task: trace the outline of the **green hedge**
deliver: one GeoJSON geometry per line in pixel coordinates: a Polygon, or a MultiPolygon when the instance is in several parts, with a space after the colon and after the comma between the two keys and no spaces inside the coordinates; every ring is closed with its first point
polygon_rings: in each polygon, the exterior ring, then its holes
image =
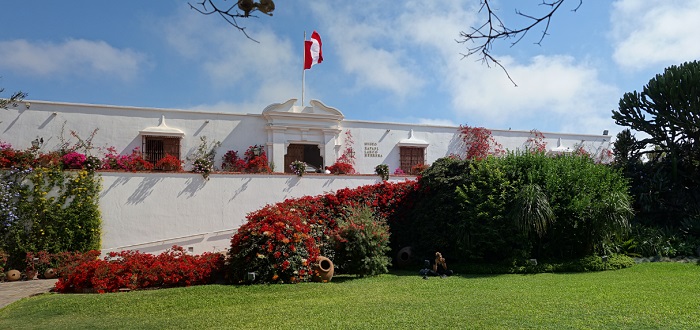
{"type": "Polygon", "coordinates": [[[502,157],[491,157],[481,160],[440,159],[424,172],[420,182],[422,193],[411,216],[405,220],[405,227],[413,229],[400,232],[409,236],[419,258],[430,255],[437,250],[453,261],[501,262],[512,259],[575,259],[603,252],[604,243],[625,235],[629,228],[628,220],[632,214],[627,180],[616,170],[604,164],[597,164],[585,155],[548,156],[541,153],[512,153],[502,157]]]}
{"type": "Polygon", "coordinates": [[[34,168],[2,170],[1,175],[2,179],[11,189],[0,192],[5,197],[9,197],[2,206],[13,211],[0,213],[2,225],[0,229],[0,249],[5,251],[9,256],[9,266],[23,269],[27,252],[46,251],[52,253],[67,251],[87,251],[100,248],[101,228],[101,220],[99,208],[99,195],[101,184],[101,178],[93,172],[85,170],[73,171],[64,171],[57,167],[38,167],[34,168]]]}

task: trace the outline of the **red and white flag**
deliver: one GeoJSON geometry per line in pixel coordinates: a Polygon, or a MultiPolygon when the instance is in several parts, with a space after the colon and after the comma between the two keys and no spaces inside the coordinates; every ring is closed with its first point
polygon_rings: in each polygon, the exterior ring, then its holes
{"type": "Polygon", "coordinates": [[[312,31],[311,40],[305,40],[305,51],[304,66],[304,70],[310,69],[314,64],[318,64],[323,61],[322,50],[322,44],[320,36],[316,31],[312,31]]]}

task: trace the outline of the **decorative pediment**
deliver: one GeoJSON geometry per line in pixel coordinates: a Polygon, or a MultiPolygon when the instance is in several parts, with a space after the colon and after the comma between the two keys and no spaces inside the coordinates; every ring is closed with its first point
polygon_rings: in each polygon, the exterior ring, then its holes
{"type": "Polygon", "coordinates": [[[430,144],[427,141],[415,138],[414,133],[412,128],[409,133],[409,137],[410,138],[401,140],[398,144],[399,146],[410,147],[426,147],[430,144]]]}
{"type": "Polygon", "coordinates": [[[176,128],[172,128],[166,125],[165,121],[165,117],[166,116],[162,115],[160,120],[160,124],[157,126],[149,127],[142,130],[140,132],[141,135],[163,136],[184,137],[185,133],[181,130],[176,128]]]}
{"type": "Polygon", "coordinates": [[[268,126],[273,127],[298,128],[337,128],[344,117],[340,111],[334,108],[325,105],[321,102],[316,100],[311,100],[309,106],[299,106],[295,105],[297,99],[291,99],[283,103],[278,103],[272,104],[264,109],[262,115],[268,121],[268,126]]]}

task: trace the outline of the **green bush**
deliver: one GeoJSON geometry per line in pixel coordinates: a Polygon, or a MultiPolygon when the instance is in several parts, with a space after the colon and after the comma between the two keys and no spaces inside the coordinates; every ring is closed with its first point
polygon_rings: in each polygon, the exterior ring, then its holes
{"type": "Polygon", "coordinates": [[[391,263],[391,259],[387,255],[391,249],[389,247],[389,227],[385,219],[376,217],[370,207],[364,206],[358,206],[350,209],[344,219],[338,221],[337,233],[333,238],[335,247],[336,265],[341,272],[362,276],[371,275],[376,275],[388,272],[388,267],[391,263]]]}
{"type": "Polygon", "coordinates": [[[9,264],[23,270],[27,251],[45,251],[52,253],[67,251],[87,251],[100,248],[101,222],[99,207],[100,177],[92,171],[86,170],[64,172],[58,167],[36,168],[23,170],[11,169],[2,173],[2,179],[6,182],[14,182],[13,186],[17,193],[12,201],[16,216],[10,221],[3,219],[3,225],[0,229],[0,248],[9,253],[9,264]]]}
{"type": "Polygon", "coordinates": [[[407,230],[397,232],[402,241],[408,237],[417,256],[428,256],[438,250],[458,261],[497,262],[505,260],[535,258],[544,260],[553,259],[574,259],[605,252],[605,244],[625,236],[629,229],[628,219],[632,216],[631,201],[628,191],[628,182],[618,171],[607,165],[597,164],[585,155],[570,155],[551,157],[541,153],[511,153],[503,157],[488,157],[482,160],[440,159],[424,172],[420,182],[421,194],[413,213],[405,221],[407,230]]]}

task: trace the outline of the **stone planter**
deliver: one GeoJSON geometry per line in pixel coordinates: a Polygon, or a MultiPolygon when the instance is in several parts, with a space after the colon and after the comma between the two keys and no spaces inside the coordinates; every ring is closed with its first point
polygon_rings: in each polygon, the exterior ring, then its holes
{"type": "Polygon", "coordinates": [[[312,267],[313,272],[312,281],[317,282],[324,282],[322,283],[330,282],[333,276],[334,272],[334,265],[332,261],[327,257],[319,256],[316,262],[312,267]]]}

